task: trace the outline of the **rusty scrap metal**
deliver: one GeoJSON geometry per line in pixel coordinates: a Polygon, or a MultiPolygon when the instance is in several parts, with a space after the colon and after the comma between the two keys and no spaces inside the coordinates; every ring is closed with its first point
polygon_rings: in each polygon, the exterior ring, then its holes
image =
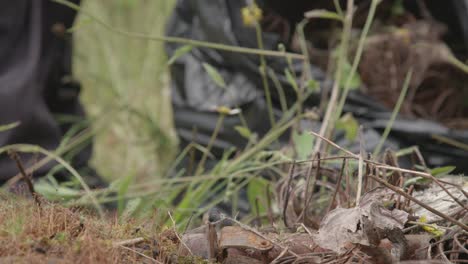
{"type": "Polygon", "coordinates": [[[239,249],[250,249],[257,250],[262,252],[272,250],[273,246],[271,242],[262,238],[256,234],[252,232],[236,226],[229,226],[223,228],[220,233],[219,245],[220,249],[234,248],[239,249]]]}

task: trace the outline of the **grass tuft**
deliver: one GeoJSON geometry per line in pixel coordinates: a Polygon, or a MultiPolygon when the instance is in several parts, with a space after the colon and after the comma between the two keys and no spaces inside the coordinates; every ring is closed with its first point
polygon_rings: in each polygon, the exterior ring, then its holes
{"type": "Polygon", "coordinates": [[[69,209],[53,203],[42,201],[42,207],[37,207],[31,199],[20,198],[2,194],[0,206],[0,263],[6,263],[117,263],[140,263],[144,258],[139,254],[116,245],[115,241],[123,241],[140,237],[144,238],[141,243],[126,246],[151,258],[163,258],[152,253],[162,249],[167,250],[176,248],[172,243],[167,244],[169,240],[155,235],[157,230],[150,223],[144,224],[133,221],[119,223],[116,217],[108,217],[106,221],[101,219],[89,212],[77,209],[69,209]],[[161,245],[154,244],[156,240],[165,243],[161,245]]]}

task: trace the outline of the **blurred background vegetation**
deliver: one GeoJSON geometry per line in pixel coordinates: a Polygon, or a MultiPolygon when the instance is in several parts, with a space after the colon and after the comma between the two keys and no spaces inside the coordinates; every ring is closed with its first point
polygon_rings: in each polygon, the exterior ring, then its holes
{"type": "MultiPolygon", "coordinates": [[[[139,181],[152,177],[160,177],[176,153],[176,140],[172,124],[172,116],[170,102],[169,82],[163,43],[130,38],[116,34],[94,22],[82,14],[77,20],[74,29],[75,46],[74,71],[76,76],[83,84],[82,100],[91,119],[103,119],[96,133],[93,165],[106,179],[113,180],[124,177],[132,177],[139,181]]],[[[105,1],[89,0],[82,3],[82,9],[98,17],[116,28],[152,35],[163,35],[165,23],[173,7],[174,0],[121,0],[105,1]]]]}

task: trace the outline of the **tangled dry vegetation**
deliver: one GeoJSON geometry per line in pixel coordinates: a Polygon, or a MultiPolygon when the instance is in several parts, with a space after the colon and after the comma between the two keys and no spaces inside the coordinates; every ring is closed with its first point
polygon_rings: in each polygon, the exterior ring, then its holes
{"type": "Polygon", "coordinates": [[[395,158],[391,152],[387,153],[385,158],[390,164],[368,160],[339,147],[347,155],[341,156],[323,157],[317,156],[306,164],[292,164],[289,169],[289,177],[276,184],[277,211],[270,207],[265,215],[258,214],[250,227],[234,219],[226,217],[215,212],[210,215],[211,221],[183,235],[178,254],[188,256],[195,255],[223,263],[463,263],[467,260],[468,216],[468,199],[466,177],[456,176],[437,178],[430,173],[422,171],[401,169],[391,162],[395,158]],[[329,160],[342,161],[341,169],[320,164],[329,160]],[[360,162],[366,166],[363,171],[349,165],[355,161],[360,162]],[[262,227],[258,227],[259,223],[263,223],[262,227]],[[364,194],[360,198],[361,190],[364,194]]]}
{"type": "MultiPolygon", "coordinates": [[[[268,199],[264,214],[257,208],[257,216],[246,224],[225,215],[216,210],[210,211],[204,225],[177,233],[174,225],[164,229],[150,218],[143,222],[124,218],[119,219],[111,214],[104,221],[83,208],[67,208],[42,200],[36,202],[32,199],[14,198],[10,195],[2,195],[0,209],[0,258],[3,263],[241,263],[465,263],[468,256],[468,198],[466,176],[447,176],[448,171],[439,170],[438,178],[435,171],[401,169],[395,162],[394,153],[387,152],[383,162],[372,161],[350,152],[324,139],[345,153],[341,156],[316,157],[305,162],[291,164],[283,169],[289,169],[289,176],[276,183],[275,193],[258,194],[268,199]],[[355,163],[365,165],[359,170],[355,163]],[[338,161],[334,165],[328,161],[338,161]]],[[[422,159],[417,160],[417,165],[425,164],[422,159]]],[[[416,149],[414,156],[419,156],[416,149]]]]}
{"type": "MultiPolygon", "coordinates": [[[[203,225],[191,228],[190,218],[184,230],[176,230],[176,223],[169,212],[173,225],[165,226],[151,217],[138,220],[109,213],[103,218],[97,217],[94,212],[84,208],[69,208],[41,199],[25,199],[6,194],[0,196],[0,263],[274,263],[278,264],[297,263],[468,263],[468,184],[465,176],[450,175],[452,167],[429,169],[416,147],[406,153],[411,163],[402,168],[397,164],[402,155],[389,151],[378,157],[368,158],[361,144],[360,154],[353,153],[312,131],[317,140],[322,140],[342,154],[317,154],[311,159],[298,162],[276,164],[274,169],[288,176],[269,180],[276,186],[257,193],[257,199],[251,204],[255,213],[253,218],[240,220],[226,215],[217,210],[210,210],[203,225]]],[[[373,34],[368,38],[359,69],[363,91],[390,108],[395,105],[407,72],[413,67],[414,74],[402,112],[409,116],[425,117],[432,116],[436,120],[448,124],[457,123],[460,128],[466,127],[454,121],[466,116],[466,108],[459,93],[467,93],[457,85],[466,81],[466,75],[454,64],[453,57],[441,39],[442,26],[424,21],[412,21],[411,16],[405,16],[404,27],[394,31],[373,34]],[[441,97],[434,103],[426,103],[436,93],[441,97]]],[[[326,54],[323,65],[328,63],[330,54],[326,54]]],[[[154,215],[169,213],[155,210],[154,215]]],[[[311,54],[321,54],[312,49],[311,54]]]]}

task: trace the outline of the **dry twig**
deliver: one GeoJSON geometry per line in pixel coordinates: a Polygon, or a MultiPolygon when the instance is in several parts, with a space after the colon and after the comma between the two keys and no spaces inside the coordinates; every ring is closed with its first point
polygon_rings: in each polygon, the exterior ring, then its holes
{"type": "Polygon", "coordinates": [[[291,165],[288,176],[288,182],[286,188],[286,192],[284,201],[283,212],[283,219],[285,226],[289,228],[289,227],[287,219],[287,209],[289,201],[291,185],[295,168],[296,162],[295,164],[295,160],[291,165]]]}
{"type": "Polygon", "coordinates": [[[9,150],[8,153],[10,157],[10,158],[14,160],[19,170],[21,175],[27,186],[29,191],[35,202],[39,207],[41,206],[41,202],[39,198],[39,194],[37,194],[34,188],[34,186],[31,179],[27,173],[26,173],[23,165],[19,156],[14,150],[9,150]]]}
{"type": "Polygon", "coordinates": [[[169,211],[168,214],[173,224],[173,226],[174,232],[176,236],[182,245],[187,249],[191,256],[192,255],[193,257],[193,254],[191,250],[182,239],[178,233],[176,229],[176,224],[174,218],[173,218],[171,213],[169,211]]]}
{"type": "Polygon", "coordinates": [[[319,173],[320,169],[320,165],[321,159],[320,153],[316,153],[316,157],[317,163],[316,171],[313,183],[311,189],[310,186],[311,173],[313,166],[313,161],[310,165],[307,172],[307,177],[305,195],[304,207],[301,213],[302,217],[302,220],[303,224],[306,220],[307,218],[307,210],[309,206],[315,187],[319,173]],[[309,193],[310,191],[310,195],[309,197],[309,193]]]}
{"type": "Polygon", "coordinates": [[[336,187],[332,196],[332,198],[327,209],[326,214],[326,215],[329,213],[333,206],[335,202],[337,193],[338,193],[341,186],[341,183],[345,168],[346,168],[347,161],[346,157],[343,161],[339,176],[338,181],[337,179],[336,187]]]}
{"type": "Polygon", "coordinates": [[[153,258],[146,255],[131,248],[130,248],[122,245],[118,246],[124,249],[128,250],[134,253],[151,261],[158,264],[163,264],[163,263],[153,258]]]}
{"type": "MultiPolygon", "coordinates": [[[[395,171],[401,173],[408,173],[414,175],[420,176],[424,178],[429,179],[433,181],[440,187],[457,203],[464,208],[468,210],[468,206],[463,203],[452,194],[442,185],[441,181],[429,173],[411,170],[399,168],[394,166],[391,166],[374,161],[366,159],[362,161],[368,163],[375,165],[375,169],[386,169],[395,171]]],[[[341,147],[335,143],[328,139],[312,131],[310,133],[320,138],[336,148],[350,155],[349,159],[354,159],[359,160],[361,155],[355,154],[341,147]]],[[[466,196],[466,192],[462,192],[465,194],[466,196]]]]}

